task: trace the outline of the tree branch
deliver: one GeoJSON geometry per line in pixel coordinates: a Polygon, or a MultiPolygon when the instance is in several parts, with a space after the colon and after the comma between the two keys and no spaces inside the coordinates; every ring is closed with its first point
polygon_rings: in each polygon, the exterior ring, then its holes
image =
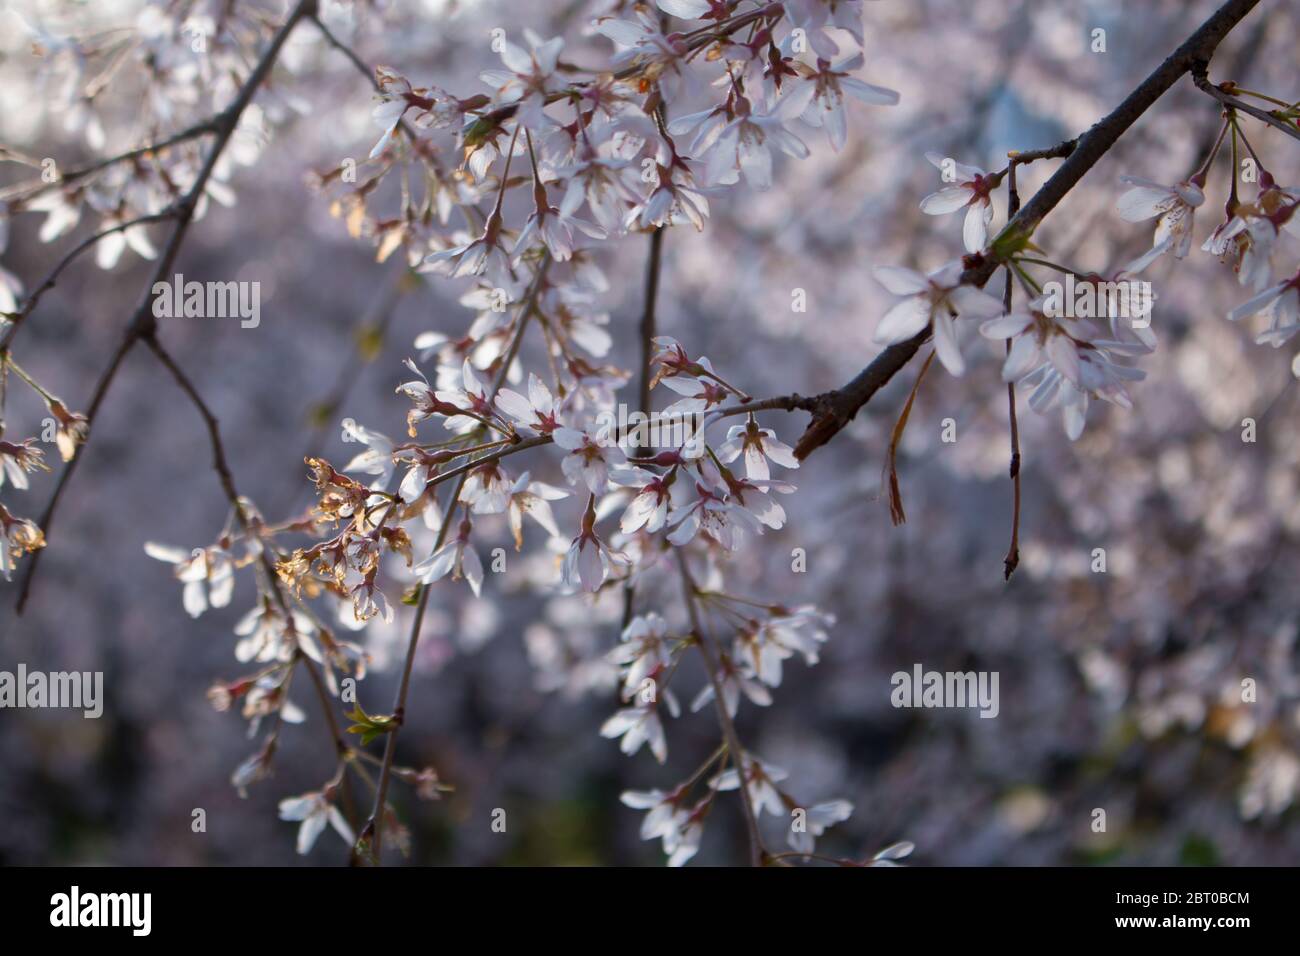
{"type": "Polygon", "coordinates": [[[27,296],[0,339],[0,354],[7,350],[20,325],[28,318],[43,295],[56,285],[61,274],[76,258],[105,238],[133,227],[161,221],[175,217],[178,211],[174,204],[154,214],[144,215],[128,220],[89,236],[66,254],[39,285],[27,296]]]}
{"type": "Polygon", "coordinates": [[[1194,64],[1191,71],[1196,86],[1228,107],[1251,116],[1282,131],[1293,138],[1300,140],[1300,129],[1293,123],[1286,122],[1273,113],[1259,108],[1225,91],[1222,86],[1232,87],[1230,83],[1215,85],[1208,79],[1208,61],[1202,60],[1194,64]]]}
{"type": "MultiPolygon", "coordinates": [[[[157,324],[152,309],[154,284],[165,280],[172,268],[193,218],[197,204],[242,115],[269,74],[288,36],[303,19],[315,14],[318,0],[299,0],[286,22],[281,26],[233,101],[215,120],[215,139],[204,164],[191,188],[176,204],[176,223],[141,300],[128,325],[109,365],[99,380],[90,407],[86,413],[88,426],[92,426],[99,409],[125,357],[142,338],[153,334],[157,324]]],[[[85,445],[65,467],[39,522],[47,540],[58,503],[65,488],[85,452],[85,445]]],[[[31,554],[25,569],[16,606],[16,614],[22,615],[29,597],[35,573],[46,548],[31,554]]]]}
{"type": "Polygon", "coordinates": [[[29,181],[15,184],[0,191],[0,201],[8,201],[17,198],[24,201],[56,187],[69,185],[114,165],[157,153],[194,138],[218,131],[221,115],[218,114],[155,143],[146,144],[67,172],[52,182],[38,181],[29,181]]]}
{"type": "MultiPolygon", "coordinates": [[[[1015,246],[1018,241],[1028,239],[1040,223],[1145,111],[1181,78],[1198,64],[1207,62],[1225,36],[1256,6],[1259,0],[1228,0],[1134,90],[1120,105],[1074,141],[1072,148],[1056,147],[1067,157],[1062,165],[1007,224],[990,245],[993,250],[1015,246]]],[[[911,339],[889,346],[846,386],[821,396],[824,407],[815,414],[795,448],[795,455],[801,460],[826,443],[852,420],[862,406],[908,362],[930,335],[929,326],[911,339]]],[[[996,255],[979,255],[961,275],[961,283],[982,287],[1001,264],[996,255]]],[[[1032,154],[1026,152],[1022,162],[1032,154]]]]}

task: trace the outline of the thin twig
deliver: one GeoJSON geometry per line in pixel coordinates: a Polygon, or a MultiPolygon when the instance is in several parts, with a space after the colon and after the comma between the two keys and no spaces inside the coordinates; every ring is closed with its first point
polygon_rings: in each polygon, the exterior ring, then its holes
{"type": "Polygon", "coordinates": [[[1274,114],[1281,111],[1265,111],[1225,91],[1222,86],[1232,87],[1231,83],[1216,85],[1208,79],[1208,61],[1202,60],[1193,65],[1191,71],[1196,87],[1230,108],[1249,115],[1258,120],[1280,130],[1295,139],[1300,140],[1300,128],[1293,122],[1287,122],[1274,114]]]}
{"type": "Polygon", "coordinates": [[[179,212],[174,205],[156,213],[137,217],[103,230],[88,237],[68,252],[51,271],[47,276],[25,299],[0,338],[0,353],[7,350],[17,330],[33,311],[43,295],[55,286],[62,273],[77,258],[104,238],[137,226],[163,221],[175,217],[179,212]]]}
{"type": "Polygon", "coordinates": [[[0,202],[13,200],[18,197],[25,201],[59,186],[67,186],[116,164],[147,156],[202,135],[218,132],[222,114],[217,114],[160,141],[143,145],[64,173],[52,181],[29,181],[15,184],[0,191],[0,202]]]}
{"type": "MultiPolygon", "coordinates": [[[[168,371],[199,413],[205,424],[213,457],[213,467],[241,528],[251,539],[260,539],[259,529],[250,516],[236,487],[220,431],[219,421],[201,396],[193,382],[153,334],[144,338],[145,343],[168,371]]],[[[322,678],[314,664],[301,650],[296,650],[291,666],[303,665],[309,673],[333,744],[337,760],[342,762],[351,751],[342,733],[322,678]]],[[[259,557],[268,581],[267,585],[289,622],[290,610],[278,577],[264,547],[259,547],[259,557]]],[[[351,803],[350,792],[344,788],[345,799],[351,803]]]]}
{"type": "Polygon", "coordinates": [[[719,676],[719,664],[714,660],[711,639],[704,630],[697,607],[698,587],[691,573],[683,550],[675,547],[674,551],[680,571],[687,610],[696,646],[700,652],[714,693],[714,698],[725,743],[738,776],[740,798],[749,840],[751,865],[762,866],[768,857],[758,826],[756,813],[747,787],[745,752],[726,706],[724,690],[719,676]]]}
{"type": "MultiPolygon", "coordinates": [[[[1008,581],[1020,562],[1018,543],[1021,501],[1021,489],[1020,468],[1021,464],[1015,382],[1007,382],[1011,452],[1009,475],[1013,483],[1013,511],[1011,537],[1008,551],[1004,559],[1004,579],[1008,581]]],[[[1019,209],[1020,199],[1016,181],[1016,168],[1020,161],[1019,157],[1013,155],[1008,170],[1008,216],[1014,216],[1019,209]]],[[[1007,267],[1006,271],[1003,304],[1004,311],[1010,313],[1012,304],[1014,280],[1011,267],[1007,267]]],[[[1004,346],[1009,357],[1012,347],[1012,341],[1009,337],[1004,346]]]]}

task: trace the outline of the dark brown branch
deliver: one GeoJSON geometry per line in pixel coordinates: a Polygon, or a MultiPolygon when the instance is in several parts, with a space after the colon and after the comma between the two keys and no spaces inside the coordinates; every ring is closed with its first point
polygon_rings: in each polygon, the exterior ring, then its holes
{"type": "Polygon", "coordinates": [[[56,285],[61,274],[76,258],[106,237],[134,227],[173,218],[179,210],[174,206],[170,206],[160,212],[131,219],[89,236],[66,254],[39,285],[27,296],[0,339],[0,352],[5,352],[19,327],[30,315],[42,296],[56,285]]]}
{"type": "MultiPolygon", "coordinates": [[[[1012,527],[1009,548],[1004,560],[1004,580],[1009,580],[1019,564],[1019,551],[1018,544],[1021,504],[1021,483],[1020,472],[1021,460],[1015,382],[1007,382],[1011,455],[1009,469],[1009,476],[1013,483],[1013,504],[1012,527]]],[[[1008,214],[1013,217],[1019,209],[1020,199],[1016,179],[1016,168],[1021,160],[1018,156],[1013,156],[1008,171],[1008,214]]],[[[1006,269],[1003,304],[1004,310],[1009,313],[1012,305],[1014,281],[1013,270],[1009,265],[1006,269]]],[[[1005,345],[1007,356],[1011,354],[1012,340],[1007,338],[1005,345]]]]}
{"type": "MultiPolygon", "coordinates": [[[[1199,64],[1207,62],[1225,36],[1256,6],[1259,0],[1228,0],[1134,90],[1120,105],[1078,138],[1060,167],[1009,222],[991,243],[994,254],[979,256],[962,274],[960,282],[982,288],[1001,263],[996,251],[1014,249],[1029,238],[1040,223],[1145,111],[1181,78],[1199,64]]],[[[908,363],[931,334],[928,327],[909,340],[889,346],[846,386],[823,396],[825,408],[816,413],[794,450],[801,461],[836,435],[871,397],[908,363]]],[[[1065,145],[1055,148],[1066,152],[1065,145]]]]}
{"type": "Polygon", "coordinates": [[[217,132],[221,118],[220,113],[155,143],[146,144],[67,172],[52,182],[30,181],[16,184],[0,191],[0,202],[20,198],[26,200],[60,186],[67,186],[117,164],[161,152],[171,147],[206,134],[217,132]]]}
{"type": "Polygon", "coordinates": [[[1293,138],[1300,140],[1300,130],[1294,122],[1288,122],[1275,115],[1276,111],[1272,112],[1261,109],[1225,91],[1222,86],[1232,87],[1231,83],[1215,85],[1208,79],[1208,62],[1203,60],[1193,65],[1191,72],[1196,86],[1228,107],[1248,115],[1282,131],[1293,138]]]}
{"type": "MultiPolygon", "coordinates": [[[[639,409],[649,416],[651,409],[651,380],[650,359],[653,353],[653,340],[656,334],[656,310],[661,270],[663,240],[665,231],[664,227],[658,227],[651,233],[649,254],[647,259],[644,289],[643,309],[639,326],[641,351],[641,363],[639,385],[639,409]]],[[[638,456],[643,453],[638,449],[638,456]]]]}

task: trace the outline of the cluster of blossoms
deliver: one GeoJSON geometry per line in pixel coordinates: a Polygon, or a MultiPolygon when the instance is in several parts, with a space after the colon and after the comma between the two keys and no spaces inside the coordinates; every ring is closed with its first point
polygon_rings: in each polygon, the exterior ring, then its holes
{"type": "MultiPolygon", "coordinates": [[[[713,566],[752,538],[783,527],[787,516],[773,495],[794,492],[794,485],[771,478],[771,467],[798,468],[792,450],[750,414],[714,446],[707,431],[729,412],[716,408],[730,398],[741,415],[749,398],[719,375],[706,357],[694,358],[672,337],[656,338],[650,378],[679,396],[663,414],[703,417],[698,431],[679,435],[680,444],[659,451],[638,448],[632,434],[610,434],[600,423],[608,418],[625,375],[591,373],[552,307],[564,301],[556,284],[565,267],[539,252],[527,297],[507,323],[514,339],[531,318],[546,331],[571,372],[549,384],[535,372],[528,373],[526,390],[516,391],[505,383],[524,379],[511,347],[488,349],[493,358],[480,370],[457,343],[425,334],[417,342],[438,365],[429,375],[408,359],[417,376],[397,388],[412,403],[407,419],[410,438],[439,423],[444,436],[398,444],[378,431],[351,425],[347,435],[367,447],[341,470],[378,476],[367,487],[314,458],[321,516],[349,517],[349,529],[333,540],[296,551],[278,567],[295,592],[307,581],[333,586],[339,594],[366,592],[346,610],[359,618],[374,601],[377,561],[369,559],[369,543],[401,553],[421,586],[462,577],[477,596],[485,585],[483,545],[492,541],[492,516],[505,516],[517,551],[523,546],[525,516],[533,519],[558,557],[553,583],[559,593],[591,593],[636,585],[665,572],[664,554],[695,555],[713,566]],[[568,489],[533,480],[529,471],[514,473],[507,459],[520,452],[548,448],[568,489]],[[584,503],[572,532],[563,532],[551,504],[572,497],[584,503]],[[408,520],[423,560],[410,564],[410,540],[393,538],[408,520]],[[452,480],[451,491],[439,505],[437,486],[452,480]],[[397,493],[387,491],[403,468],[397,493]]],[[[735,715],[742,696],[764,707],[781,680],[782,661],[797,654],[815,664],[830,619],[812,609],[757,608],[718,592],[698,592],[688,600],[729,607],[735,646],[720,655],[715,676],[729,718],[735,715]]],[[[699,635],[669,638],[665,618],[652,613],[634,618],[609,660],[622,668],[625,706],[600,728],[604,736],[621,738],[621,750],[634,755],[645,742],[661,763],[668,754],[658,701],[676,716],[680,712],[668,682],[682,653],[703,640],[699,635]]],[[[848,811],[843,802],[809,809],[807,831],[799,824],[797,849],[848,811]]],[[[659,830],[671,861],[682,862],[690,855],[659,830]]],[[[761,774],[763,765],[745,753],[732,763],[761,774]]],[[[689,824],[697,838],[707,806],[696,806],[689,824]]],[[[715,697],[711,683],[693,699],[697,711],[715,697]]],[[[710,792],[729,789],[722,773],[710,792]]],[[[599,275],[593,263],[581,275],[599,275]]],[[[725,761],[725,747],[710,764],[725,761]]]]}
{"type": "MultiPolygon", "coordinates": [[[[340,469],[318,456],[306,460],[317,494],[311,513],[272,525],[242,500],[214,545],[190,553],[151,544],[148,553],[172,564],[190,614],[230,603],[235,572],[249,567],[258,582],[258,601],[237,626],[236,658],[259,669],[213,689],[212,701],[223,710],[241,700],[253,734],[270,718],[261,748],[234,773],[240,789],[265,775],[281,723],[303,718],[287,697],[292,676],[306,668],[331,696],[364,674],[368,657],[361,644],[336,635],[394,618],[395,599],[423,606],[435,581],[463,579],[476,597],[487,585],[483,548],[505,529],[520,551],[529,517],[556,558],[556,593],[640,592],[649,580],[700,564],[710,567],[710,589],[689,592],[685,621],[710,608],[735,635],[714,659],[697,624],[671,639],[664,619],[653,613],[633,617],[610,661],[624,670],[625,706],[600,729],[631,755],[645,742],[661,762],[668,748],[656,701],[678,712],[668,681],[686,648],[699,648],[711,675],[692,707],[717,706],[726,740],[703,770],[709,795],[683,818],[674,809],[651,828],[674,864],[693,855],[713,794],[736,789],[747,806],[789,819],[793,850],[811,855],[814,838],[852,811],[846,800],[803,808],[776,784],[786,775],[744,750],[729,730],[742,698],[766,707],[790,657],[815,663],[831,619],[810,608],[763,607],[726,595],[719,581],[727,557],[756,537],[785,527],[786,514],[776,498],[796,490],[771,471],[799,467],[791,449],[744,407],[753,400],[672,338],[658,337],[641,375],[674,394],[663,415],[694,423],[674,440],[648,449],[636,435],[609,431],[619,393],[635,374],[607,363],[612,343],[602,299],[611,288],[591,244],[686,222],[703,229],[711,196],[731,185],[770,186],[776,154],[808,156],[807,130],[823,130],[835,150],[846,143],[846,96],[877,106],[897,102],[897,94],[850,76],[865,58],[839,48],[846,38],[862,47],[861,0],[768,4],[660,0],[659,10],[637,3],[627,16],[599,15],[592,30],[615,45],[606,69],[589,73],[563,61],[564,41],[524,32],[524,45],[500,44],[501,67],[480,74],[487,90],[461,96],[413,82],[387,66],[376,69],[378,140],[354,178],[335,168],[310,178],[352,235],[373,242],[380,261],[399,253],[410,268],[471,282],[460,301],[475,314],[463,336],[423,333],[397,392],[409,401],[406,441],[345,420],[344,439],[364,448],[340,469]],[[716,74],[707,109],[669,118],[668,104],[698,92],[701,65],[716,74]],[[404,182],[396,214],[376,215],[380,184],[393,175],[404,182]],[[539,334],[542,360],[534,370],[525,366],[525,331],[539,334]],[[553,506],[569,498],[576,506],[568,530],[553,506]],[[519,470],[507,458],[533,448],[538,459],[519,470]],[[735,416],[744,418],[711,440],[710,428],[735,416]],[[534,481],[548,457],[558,478],[534,481]],[[525,193],[528,207],[515,216],[516,193],[525,193]],[[699,21],[675,31],[672,18],[699,21]]],[[[363,746],[343,748],[337,773],[318,790],[281,803],[281,818],[300,822],[299,850],[305,852],[327,826],[352,842],[358,829],[337,806],[349,772],[373,781],[368,762],[437,796],[436,773],[387,766],[363,747],[401,725],[393,716],[367,714],[358,704],[350,715],[363,746]]],[[[403,828],[386,804],[371,822],[402,844],[403,828]]],[[[886,863],[907,853],[894,846],[869,862],[886,863]]]]}
{"type": "MultiPolygon", "coordinates": [[[[1060,406],[1067,435],[1073,440],[1083,433],[1090,399],[1100,399],[1127,409],[1133,405],[1125,384],[1146,377],[1131,361],[1156,350],[1156,338],[1150,329],[1151,294],[1141,295],[1136,277],[1167,252],[1182,260],[1191,248],[1195,211],[1203,203],[1207,174],[1229,131],[1232,137],[1234,164],[1225,219],[1205,241],[1201,248],[1220,257],[1256,295],[1229,313],[1231,321],[1263,314],[1270,322],[1256,341],[1280,346],[1300,330],[1300,271],[1274,283],[1270,259],[1283,231],[1300,237],[1300,189],[1281,187],[1259,163],[1256,195],[1250,203],[1239,198],[1235,165],[1239,140],[1258,162],[1234,113],[1229,114],[1213,149],[1195,174],[1171,187],[1129,175],[1121,180],[1132,187],[1119,199],[1118,212],[1127,221],[1157,220],[1152,248],[1110,275],[1084,273],[1046,261],[1004,252],[988,232],[994,216],[992,193],[1005,181],[1010,166],[992,173],[930,152],[926,157],[942,171],[946,185],[920,201],[921,212],[939,216],[965,209],[963,237],[967,258],[943,266],[926,275],[896,266],[876,267],[876,278],[892,293],[905,297],[880,320],[875,339],[886,346],[906,341],[929,329],[933,334],[936,356],[951,374],[961,376],[965,369],[956,320],[963,317],[979,320],[983,337],[1010,342],[1002,379],[1031,387],[1030,406],[1039,413],[1060,406]],[[1031,298],[1007,314],[1000,300],[964,282],[965,267],[989,257],[1008,264],[1031,298]],[[1031,266],[1044,266],[1069,276],[1074,293],[1090,303],[1084,312],[1073,311],[1058,292],[1049,293],[1026,272],[1031,266]]],[[[1300,377],[1299,354],[1292,367],[1300,377]]]]}
{"type": "MultiPolygon", "coordinates": [[[[621,798],[627,806],[648,811],[641,829],[642,839],[660,839],[670,866],[682,865],[698,852],[706,818],[718,792],[737,790],[744,779],[746,795],[756,817],[765,809],[788,827],[787,841],[797,855],[813,855],[816,837],[851,814],[852,803],[841,799],[804,807],[778,785],[788,773],[745,751],[727,769],[709,773],[727,762],[729,750],[725,743],[690,777],[671,790],[628,791],[621,798]],[[699,782],[705,782],[703,795],[691,796],[699,782]]],[[[716,671],[690,704],[694,712],[721,698],[721,707],[730,719],[738,713],[742,696],[756,706],[769,706],[772,701],[771,690],[781,684],[783,661],[799,654],[809,665],[817,663],[819,646],[828,638],[824,628],[834,620],[810,607],[793,609],[766,605],[711,590],[697,590],[692,598],[718,614],[736,633],[731,651],[719,650],[716,671]]],[[[621,643],[606,655],[619,669],[624,706],[601,727],[602,736],[621,739],[621,751],[634,755],[644,743],[661,763],[667,759],[667,742],[659,707],[660,694],[669,715],[677,718],[681,710],[669,686],[684,655],[707,639],[701,634],[672,635],[667,620],[653,612],[634,618],[623,631],[621,643]]]]}
{"type": "MultiPolygon", "coordinates": [[[[71,461],[88,436],[88,427],[85,415],[69,411],[67,406],[18,365],[6,349],[0,344],[0,490],[29,491],[31,473],[50,472],[41,443],[54,445],[63,461],[71,461]],[[5,440],[6,420],[5,411],[10,371],[42,400],[48,413],[43,422],[41,433],[16,442],[5,440]]],[[[21,557],[45,547],[43,529],[32,519],[15,515],[0,499],[0,575],[10,581],[21,557]]],[[[6,325],[0,320],[0,338],[4,337],[6,325]]]]}
{"type": "Polygon", "coordinates": [[[926,155],[950,183],[920,201],[921,212],[942,216],[965,208],[963,239],[969,258],[948,263],[926,275],[894,265],[875,268],[876,279],[890,292],[903,297],[878,323],[875,340],[886,346],[909,340],[928,329],[932,332],[936,357],[951,374],[959,376],[966,370],[957,319],[976,319],[983,337],[1012,342],[1003,367],[1003,380],[1032,387],[1030,406],[1040,413],[1059,406],[1068,438],[1077,439],[1084,429],[1089,401],[1095,397],[1128,408],[1132,404],[1124,383],[1145,377],[1124,360],[1153,351],[1156,340],[1149,330],[1149,316],[1129,294],[1126,282],[1139,268],[1129,264],[1110,278],[1091,273],[1074,275],[1076,290],[1089,292],[1096,308],[1082,315],[1061,308],[1060,296],[1047,295],[1018,262],[1012,266],[1032,298],[1008,313],[1001,300],[965,282],[964,271],[969,262],[994,255],[988,230],[993,218],[992,192],[1006,179],[1007,168],[992,173],[931,153],[926,155]]]}
{"type": "MultiPolygon", "coordinates": [[[[395,604],[418,605],[411,652],[434,583],[464,580],[476,598],[488,584],[483,551],[507,530],[517,552],[540,528],[556,593],[624,597],[628,623],[606,661],[619,671],[622,705],[598,731],[631,756],[646,746],[660,764],[668,758],[667,720],[682,714],[671,685],[684,658],[698,658],[707,674],[689,709],[715,708],[722,742],[700,769],[672,789],[627,792],[624,803],[648,811],[641,830],[676,866],[696,855],[716,795],[737,792],[761,859],[811,857],[818,836],[853,811],[847,799],[802,806],[782,785],[788,774],[747,750],[734,729],[741,703],[769,707],[790,658],[815,665],[832,619],[818,610],[740,598],[723,582],[729,559],[757,537],[784,529],[787,516],[777,497],[796,490],[772,471],[798,469],[794,451],[759,421],[752,397],[675,339],[660,335],[638,371],[612,366],[606,278],[594,244],[687,223],[702,230],[713,200],[729,187],[769,188],[780,156],[804,158],[818,129],[836,151],[847,142],[846,100],[890,106],[899,95],[852,76],[863,64],[862,0],[661,0],[605,4],[591,31],[614,46],[601,70],[564,61],[565,40],[532,34],[499,45],[500,66],[481,73],[483,88],[460,96],[381,66],[375,71],[377,140],[359,169],[318,170],[310,179],[351,234],[418,271],[468,282],[460,303],[475,314],[463,335],[421,334],[397,392],[408,401],[405,441],[345,420],[344,439],[365,449],[339,468],[318,455],[306,459],[316,498],[309,513],[271,524],[243,498],[213,543],[190,551],[150,542],[146,553],[171,566],[190,616],[230,606],[241,570],[256,580],[256,598],[235,626],[234,657],[248,672],[209,691],[218,710],[240,708],[259,747],[232,775],[241,792],[269,772],[282,725],[306,719],[289,695],[296,674],[306,671],[331,719],[335,698],[349,704],[360,746],[337,740],[338,767],[319,789],[281,802],[281,819],[300,823],[297,849],[305,854],[328,826],[351,845],[388,835],[400,847],[408,837],[383,795],[390,773],[432,800],[444,789],[434,769],[394,767],[365,748],[401,727],[404,696],[391,715],[366,713],[356,695],[371,659],[359,631],[396,620],[395,604]],[[657,448],[604,427],[636,373],[673,394],[662,415],[694,422],[691,432],[657,448]],[[341,806],[353,775],[379,794],[369,837],[341,806]],[[678,576],[684,596],[676,620],[636,606],[678,576]],[[756,827],[763,814],[782,820],[792,854],[769,854],[756,827]],[[383,183],[401,181],[399,207],[380,211],[383,183]],[[674,109],[689,97],[707,99],[697,111],[674,109]],[[527,469],[506,460],[531,452],[527,469]]],[[[954,376],[965,372],[959,318],[976,319],[985,338],[1010,341],[1003,379],[1031,387],[1034,409],[1061,408],[1069,437],[1081,434],[1091,399],[1129,406],[1126,384],[1143,376],[1127,362],[1156,346],[1145,323],[1107,290],[1140,273],[1166,251],[1185,256],[1214,149],[1201,171],[1170,189],[1135,179],[1119,210],[1129,220],[1159,217],[1153,250],[1109,276],[1065,271],[1108,304],[1090,316],[1064,315],[1026,270],[1043,264],[990,243],[994,193],[1007,176],[931,156],[948,182],[920,204],[932,216],[963,210],[965,258],[927,274],[881,266],[878,280],[901,299],[880,321],[876,339],[888,346],[932,330],[937,358],[954,376]],[[1011,269],[1031,295],[1014,309],[963,279],[972,262],[993,258],[1011,269]]],[[[0,245],[10,215],[43,213],[42,241],[68,236],[90,209],[103,235],[95,245],[99,266],[112,269],[126,250],[156,258],[144,220],[168,215],[201,183],[192,218],[201,218],[209,199],[229,204],[231,168],[256,160],[272,122],[300,105],[273,87],[245,106],[209,177],[202,142],[217,120],[165,137],[178,106],[202,108],[187,91],[203,88],[217,105],[234,101],[269,36],[268,21],[253,5],[197,4],[185,31],[205,44],[180,43],[157,4],[149,6],[124,49],[113,40],[72,41],[32,30],[51,65],[73,76],[65,113],[97,151],[105,139],[85,92],[106,62],[139,64],[158,145],[0,193],[0,245]]],[[[1270,255],[1281,231],[1296,231],[1296,191],[1279,188],[1263,168],[1254,202],[1238,202],[1235,179],[1226,222],[1206,242],[1256,295],[1230,317],[1267,312],[1273,321],[1260,340],[1279,345],[1297,330],[1300,274],[1271,286],[1270,255]]],[[[65,461],[86,438],[86,422],[20,370],[7,350],[10,333],[29,311],[16,278],[0,270],[0,396],[10,368],[43,397],[65,461]]],[[[0,572],[43,543],[40,528],[0,507],[0,572]]],[[[0,443],[0,481],[24,490],[30,473],[46,468],[35,439],[0,443]]],[[[911,851],[901,843],[864,862],[886,865],[911,851]]]]}
{"type": "MultiPolygon", "coordinates": [[[[1227,314],[1232,322],[1260,315],[1268,320],[1268,327],[1257,334],[1256,342],[1280,347],[1300,331],[1300,269],[1277,280],[1272,261],[1284,232],[1300,239],[1300,187],[1281,187],[1256,155],[1235,113],[1230,111],[1215,148],[1203,166],[1186,180],[1169,186],[1134,177],[1124,178],[1133,187],[1120,198],[1119,211],[1127,221],[1158,220],[1152,249],[1128,267],[1134,274],[1169,250],[1180,260],[1187,255],[1191,247],[1196,209],[1203,204],[1207,173],[1225,137],[1231,134],[1233,165],[1223,219],[1199,247],[1230,267],[1242,287],[1256,294],[1227,314]],[[1239,143],[1247,148],[1255,195],[1250,201],[1240,196],[1237,160],[1239,143]]],[[[1293,368],[1300,377],[1300,353],[1293,362],[1293,368]]]]}
{"type": "Polygon", "coordinates": [[[861,0],[775,4],[748,8],[744,3],[662,0],[657,11],[636,3],[630,19],[600,15],[593,30],[616,45],[607,70],[574,80],[583,72],[562,61],[564,38],[545,39],[525,30],[526,47],[505,40],[500,47],[501,67],[480,75],[489,90],[462,97],[433,86],[417,86],[391,68],[377,68],[379,99],[373,115],[384,131],[370,152],[365,179],[349,186],[339,169],[317,173],[313,183],[332,194],[332,208],[354,234],[375,240],[381,260],[402,247],[412,265],[454,276],[485,276],[494,288],[509,289],[521,259],[541,245],[557,263],[583,258],[582,239],[603,239],[686,221],[701,229],[709,209],[709,196],[741,179],[760,190],[771,184],[773,159],[779,153],[799,158],[809,155],[800,129],[824,129],[833,148],[842,148],[846,137],[846,96],[877,106],[897,103],[897,93],[850,76],[864,63],[861,52],[842,58],[833,31],[843,31],[862,44],[861,0]],[[498,159],[525,156],[532,160],[532,212],[516,230],[505,227],[500,201],[486,214],[477,207],[505,181],[509,165],[493,178],[498,159]],[[414,166],[425,189],[422,196],[406,195],[398,215],[380,218],[369,213],[368,200],[392,169],[414,166]],[[664,106],[700,86],[695,61],[717,66],[724,99],[700,111],[669,119],[664,106]],[[443,150],[423,134],[452,129],[462,162],[450,169],[443,150]],[[702,22],[695,29],[665,30],[660,13],[702,22]],[[465,211],[468,231],[447,231],[453,211],[465,211]]]}
{"type": "MultiPolygon", "coordinates": [[[[212,131],[212,124],[195,124],[169,134],[190,116],[213,114],[234,99],[274,26],[255,4],[232,4],[210,1],[190,5],[188,16],[178,24],[168,2],[143,4],[130,28],[89,32],[86,37],[59,35],[13,11],[13,16],[26,24],[33,50],[40,58],[39,77],[50,89],[50,106],[95,154],[104,152],[109,140],[93,101],[109,80],[126,87],[146,105],[147,127],[138,134],[151,148],[138,148],[74,169],[61,169],[50,160],[28,157],[6,150],[3,157],[31,167],[40,176],[0,191],[0,237],[9,218],[28,212],[44,215],[38,238],[48,244],[68,235],[86,218],[94,219],[96,233],[106,233],[95,245],[95,261],[101,269],[114,269],[127,249],[146,260],[158,255],[143,219],[172,211],[197,180],[204,162],[203,137],[212,131]]],[[[210,200],[227,207],[236,201],[230,181],[237,167],[255,164],[269,138],[269,124],[307,110],[304,104],[281,90],[271,89],[243,111],[238,125],[196,203],[194,217],[202,219],[210,200]]],[[[0,270],[0,311],[15,311],[18,280],[0,270]]]]}

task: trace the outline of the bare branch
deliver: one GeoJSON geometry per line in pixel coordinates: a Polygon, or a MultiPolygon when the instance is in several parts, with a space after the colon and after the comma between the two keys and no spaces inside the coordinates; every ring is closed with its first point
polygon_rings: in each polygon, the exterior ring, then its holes
{"type": "Polygon", "coordinates": [[[1271,112],[1261,109],[1225,91],[1222,87],[1232,88],[1233,84],[1229,83],[1215,85],[1208,79],[1208,62],[1203,60],[1193,65],[1191,72],[1197,88],[1215,98],[1227,107],[1249,115],[1285,133],[1295,139],[1300,140],[1300,128],[1293,122],[1288,122],[1271,112]]]}
{"type": "Polygon", "coordinates": [[[138,217],[118,224],[88,237],[68,252],[47,276],[26,298],[0,339],[0,352],[4,352],[9,346],[20,325],[28,318],[43,295],[55,286],[63,271],[81,254],[98,243],[102,239],[133,227],[174,218],[178,213],[177,207],[173,205],[157,213],[138,217]]]}
{"type": "Polygon", "coordinates": [[[57,187],[70,185],[115,165],[161,152],[171,147],[206,134],[218,132],[223,114],[218,114],[154,143],[143,145],[64,173],[50,183],[43,180],[17,183],[0,191],[0,202],[17,199],[27,200],[57,187]]]}

